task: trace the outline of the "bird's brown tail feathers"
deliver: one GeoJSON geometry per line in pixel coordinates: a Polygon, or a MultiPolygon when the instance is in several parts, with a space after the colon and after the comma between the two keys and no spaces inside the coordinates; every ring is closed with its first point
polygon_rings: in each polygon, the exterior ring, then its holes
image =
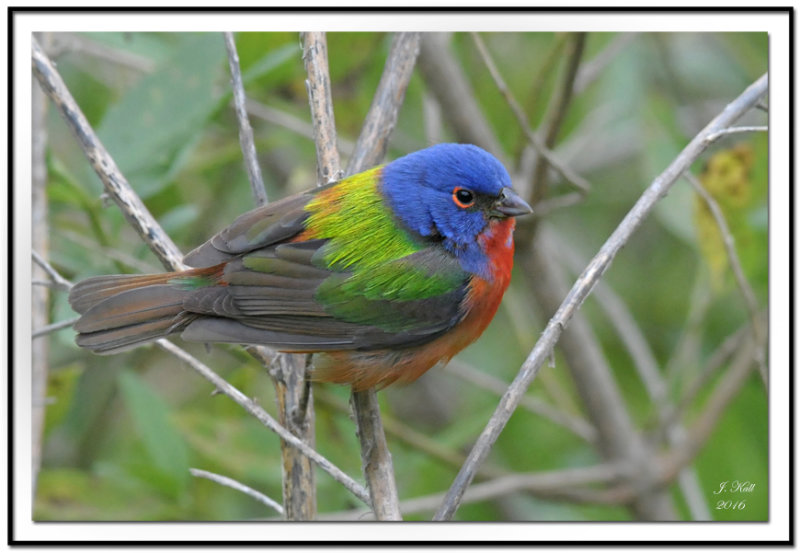
{"type": "Polygon", "coordinates": [[[75,343],[100,354],[116,353],[159,338],[181,330],[194,317],[183,310],[183,300],[190,291],[169,283],[174,277],[188,275],[199,271],[195,270],[182,273],[168,273],[152,275],[117,275],[93,277],[76,284],[69,293],[69,301],[74,310],[82,315],[73,327],[78,333],[75,343]]]}

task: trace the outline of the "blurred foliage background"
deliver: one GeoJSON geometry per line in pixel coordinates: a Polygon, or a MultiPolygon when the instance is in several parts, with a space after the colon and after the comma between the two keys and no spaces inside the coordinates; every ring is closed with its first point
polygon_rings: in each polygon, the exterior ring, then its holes
{"type": "MultiPolygon", "coordinates": [[[[279,439],[165,352],[149,346],[108,358],[78,350],[70,328],[33,341],[49,343],[49,374],[43,456],[34,509],[35,520],[227,520],[272,518],[277,515],[245,495],[190,475],[189,466],[224,474],[280,500],[281,488],[279,439]]],[[[240,151],[223,38],[217,34],[95,34],[49,36],[50,52],[71,91],[128,180],[179,247],[186,253],[254,205],[240,151]]],[[[627,35],[588,34],[582,62],[577,89],[557,138],[555,151],[565,163],[591,182],[591,191],[575,203],[541,212],[536,224],[547,226],[579,265],[568,269],[569,285],[649,184],[704,125],[768,67],[767,34],[649,34],[627,35]]],[[[620,296],[645,338],[668,386],[668,400],[678,404],[726,339],[748,324],[748,311],[728,266],[721,236],[707,209],[685,180],[678,182],[615,261],[603,280],[620,296]]],[[[495,408],[499,395],[457,375],[462,366],[510,383],[550,316],[536,306],[518,264],[507,298],[484,337],[458,356],[454,368],[432,370],[416,383],[380,392],[401,500],[445,491],[457,473],[458,465],[440,460],[418,443],[420,435],[457,459],[465,454],[495,408]]],[[[51,108],[46,116],[50,261],[69,280],[117,272],[159,272],[160,266],[117,211],[103,200],[101,184],[58,114],[51,108]]],[[[258,153],[271,200],[314,186],[315,161],[300,41],[296,33],[244,33],[236,36],[258,153]]],[[[761,377],[753,370],[693,464],[701,496],[712,520],[767,520],[767,393],[761,377]],[[715,495],[722,481],[754,482],[752,492],[715,495]],[[742,509],[720,507],[719,500],[746,501],[742,509]]],[[[736,134],[720,141],[696,163],[695,173],[722,206],[747,278],[763,310],[767,301],[767,134],[736,134]]],[[[511,91],[525,109],[532,129],[541,125],[563,69],[568,34],[481,34],[511,91]]],[[[391,36],[380,33],[329,33],[329,60],[337,129],[344,158],[357,136],[383,68],[391,36]]],[[[519,408],[495,446],[488,465],[507,472],[532,472],[593,465],[602,460],[590,443],[544,416],[519,408]]],[[[458,520],[628,520],[632,513],[622,505],[552,501],[520,490],[493,499],[462,505],[458,520]]],[[[526,139],[467,34],[453,34],[449,45],[516,174],[526,139]]],[[[655,441],[658,414],[620,337],[601,306],[592,297],[583,307],[636,425],[655,441]]],[[[360,458],[345,387],[316,385],[317,449],[349,474],[361,477],[360,458]]],[[[410,83],[389,152],[390,159],[439,141],[456,140],[419,72],[410,83]]],[[[180,343],[269,411],[275,413],[274,390],[267,372],[238,347],[180,343]]],[[[585,416],[559,354],[539,375],[527,395],[573,417],[585,416]]],[[[317,477],[320,514],[363,507],[322,471],[317,477]]],[[[708,378],[680,416],[687,425],[700,413],[726,365],[708,378]]],[[[51,293],[50,321],[74,318],[64,293],[51,293]]],[[[669,488],[680,518],[693,518],[676,485],[669,488]]],[[[547,198],[557,198],[573,190],[552,178],[547,198]]],[[[430,519],[431,510],[406,513],[406,519],[430,519]]],[[[750,116],[763,125],[764,113],[750,116]]]]}

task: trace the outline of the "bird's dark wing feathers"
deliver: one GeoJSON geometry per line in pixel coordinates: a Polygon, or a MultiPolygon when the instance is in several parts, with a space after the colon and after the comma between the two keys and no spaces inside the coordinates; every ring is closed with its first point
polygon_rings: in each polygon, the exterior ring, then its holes
{"type": "MultiPolygon", "coordinates": [[[[357,311],[371,314],[357,321],[341,313],[334,315],[317,299],[316,292],[321,283],[329,279],[328,286],[346,282],[349,274],[324,269],[314,262],[314,254],[326,243],[325,239],[284,243],[259,248],[239,257],[229,258],[222,277],[226,285],[198,288],[183,302],[186,311],[206,315],[193,320],[182,334],[185,339],[199,341],[236,341],[265,344],[287,351],[369,350],[379,348],[401,348],[426,343],[452,328],[462,317],[461,304],[467,289],[466,274],[463,284],[434,297],[407,301],[371,299],[356,293],[357,311]]],[[[416,261],[431,270],[429,260],[434,258],[443,271],[460,271],[455,260],[443,262],[441,253],[434,246],[413,254],[416,261]]],[[[203,253],[204,259],[218,259],[203,253]]],[[[353,292],[351,288],[347,293],[353,299],[353,292]]],[[[237,243],[235,237],[227,243],[237,243]]]]}
{"type": "Polygon", "coordinates": [[[186,255],[183,262],[191,267],[208,267],[230,260],[242,254],[291,239],[304,230],[304,223],[309,215],[303,208],[312,197],[312,192],[288,197],[281,200],[250,211],[240,216],[229,226],[221,231],[209,240],[186,255]]]}

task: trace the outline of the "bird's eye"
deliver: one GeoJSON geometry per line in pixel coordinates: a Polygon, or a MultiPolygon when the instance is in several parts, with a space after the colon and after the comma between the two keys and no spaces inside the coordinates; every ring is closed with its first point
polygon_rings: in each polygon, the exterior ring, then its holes
{"type": "Polygon", "coordinates": [[[458,207],[463,208],[468,208],[475,204],[475,198],[474,193],[470,190],[465,188],[459,187],[454,187],[452,197],[454,202],[458,207]]]}

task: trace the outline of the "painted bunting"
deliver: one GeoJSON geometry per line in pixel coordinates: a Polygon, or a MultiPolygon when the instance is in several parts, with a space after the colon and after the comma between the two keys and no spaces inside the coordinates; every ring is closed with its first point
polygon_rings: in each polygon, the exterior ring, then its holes
{"type": "Polygon", "coordinates": [[[531,213],[531,207],[512,190],[509,174],[496,158],[472,144],[438,144],[334,183],[251,210],[184,258],[191,270],[151,275],[119,275],[92,277],[75,285],[68,296],[72,307],[83,316],[75,323],[77,344],[101,354],[115,353],[179,331],[187,341],[265,344],[283,352],[315,352],[314,379],[349,384],[358,389],[412,381],[438,362],[445,362],[479,337],[494,316],[511,277],[515,216],[531,213]]]}

